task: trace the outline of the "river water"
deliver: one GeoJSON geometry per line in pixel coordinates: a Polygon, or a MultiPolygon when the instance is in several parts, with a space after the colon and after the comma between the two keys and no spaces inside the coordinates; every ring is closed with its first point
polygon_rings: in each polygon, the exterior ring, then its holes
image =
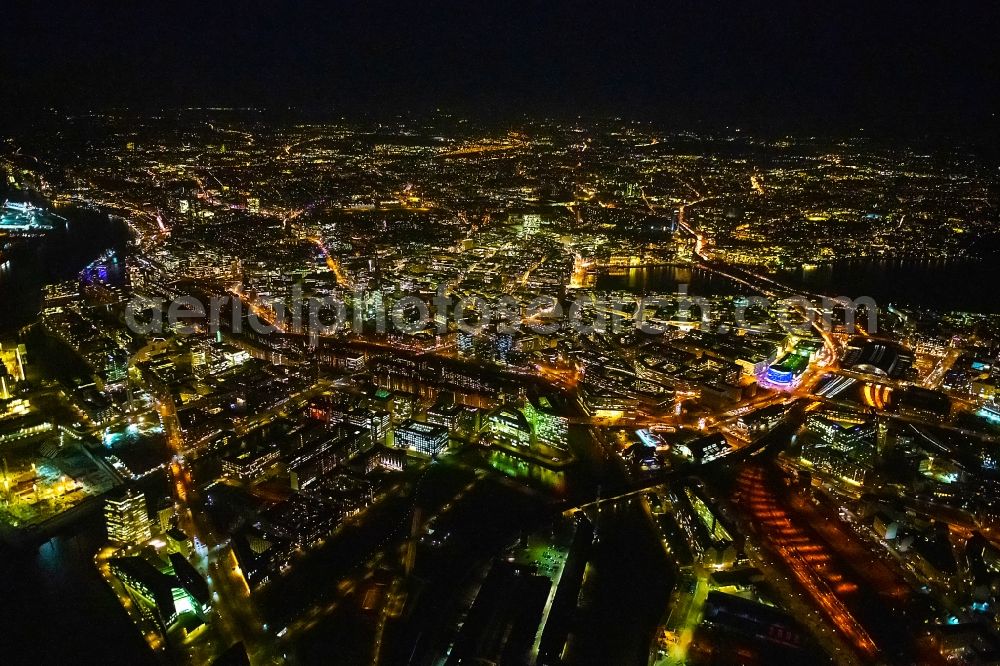
{"type": "Polygon", "coordinates": [[[0,579],[4,589],[0,613],[5,641],[3,664],[118,664],[140,666],[159,663],[92,561],[94,555],[106,541],[102,512],[94,512],[36,549],[16,550],[0,546],[0,579]]]}
{"type": "Polygon", "coordinates": [[[54,210],[68,221],[41,237],[22,240],[5,253],[0,263],[0,334],[8,333],[35,320],[40,309],[44,285],[74,277],[86,266],[107,249],[115,249],[121,254],[127,245],[128,231],[124,222],[110,220],[107,215],[73,206],[54,210]]]}
{"type": "MultiPolygon", "coordinates": [[[[92,558],[106,540],[102,512],[98,511],[85,515],[39,546],[15,548],[0,544],[0,582],[3,592],[0,607],[5,647],[0,662],[14,664],[70,663],[77,664],[125,664],[137,666],[159,663],[96,568],[92,558]]],[[[105,214],[70,207],[55,211],[67,221],[43,237],[19,240],[0,262],[0,334],[9,334],[37,319],[44,285],[73,277],[107,249],[123,250],[128,240],[125,224],[110,220],[105,214]]]]}
{"type": "Polygon", "coordinates": [[[727,295],[743,293],[744,289],[729,279],[714,273],[683,266],[664,265],[642,268],[631,268],[598,275],[596,286],[599,290],[614,291],[626,291],[638,293],[676,293],[682,285],[686,285],[688,293],[700,295],[727,295]]]}
{"type": "Polygon", "coordinates": [[[780,276],[790,283],[816,292],[848,296],[853,299],[863,296],[871,296],[877,303],[921,307],[941,311],[1000,312],[1000,290],[995,288],[1000,282],[1000,262],[988,260],[855,259],[839,261],[785,272],[780,276]]]}
{"type": "MultiPolygon", "coordinates": [[[[963,259],[939,260],[861,258],[781,271],[775,277],[783,283],[817,293],[855,298],[868,296],[881,306],[892,305],[927,308],[940,311],[958,311],[1000,313],[1000,261],[963,259]]],[[[686,285],[689,293],[697,295],[728,295],[748,292],[747,288],[718,275],[685,267],[660,266],[645,268],[632,268],[620,273],[599,275],[596,287],[605,290],[622,290],[640,293],[676,293],[680,285],[686,285]]]]}

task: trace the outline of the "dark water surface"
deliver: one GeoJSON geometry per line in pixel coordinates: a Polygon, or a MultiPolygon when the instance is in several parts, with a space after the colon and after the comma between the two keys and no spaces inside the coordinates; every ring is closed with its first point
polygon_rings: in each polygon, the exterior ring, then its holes
{"type": "MultiPolygon", "coordinates": [[[[863,258],[835,262],[782,271],[775,277],[783,283],[812,292],[854,298],[870,296],[880,305],[896,305],[928,308],[941,311],[1000,312],[1000,260],[986,259],[964,259],[940,260],[863,258]]],[[[646,268],[633,268],[614,274],[604,274],[598,277],[597,287],[606,290],[623,290],[641,293],[676,293],[680,285],[688,285],[689,293],[699,295],[727,295],[748,293],[748,288],[716,274],[684,267],[659,266],[646,268]]]]}
{"type": "Polygon", "coordinates": [[[124,223],[99,212],[73,207],[53,209],[59,215],[66,219],[66,223],[40,237],[19,240],[0,258],[0,333],[6,333],[32,322],[37,316],[41,306],[42,290],[45,285],[72,278],[107,249],[116,249],[121,253],[127,245],[128,231],[124,223]]]}
{"type": "Polygon", "coordinates": [[[106,542],[102,513],[98,511],[41,545],[37,550],[0,547],[0,578],[4,590],[0,613],[5,639],[4,656],[0,662],[11,665],[32,664],[115,664],[142,666],[159,663],[94,564],[93,556],[106,542]]]}
{"type": "Polygon", "coordinates": [[[995,313],[1000,311],[1000,260],[977,260],[857,259],[840,261],[787,272],[781,276],[787,282],[813,291],[851,297],[870,296],[878,303],[923,307],[944,311],[951,310],[995,313]]]}

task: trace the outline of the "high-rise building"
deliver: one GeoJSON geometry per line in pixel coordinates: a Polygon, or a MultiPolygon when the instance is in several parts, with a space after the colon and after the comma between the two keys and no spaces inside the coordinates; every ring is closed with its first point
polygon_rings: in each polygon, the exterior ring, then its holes
{"type": "Polygon", "coordinates": [[[122,350],[117,350],[109,352],[106,359],[104,371],[105,379],[106,383],[115,383],[123,381],[128,375],[128,355],[122,350]]]}
{"type": "Polygon", "coordinates": [[[105,505],[105,515],[108,537],[111,542],[121,545],[137,545],[148,541],[151,537],[150,521],[148,516],[145,496],[141,493],[129,490],[124,497],[119,500],[108,500],[105,505]]]}
{"type": "Polygon", "coordinates": [[[501,333],[497,332],[491,339],[493,355],[495,360],[507,364],[510,360],[510,356],[514,346],[513,340],[513,336],[508,333],[501,333]]]}
{"type": "Polygon", "coordinates": [[[475,337],[472,333],[464,331],[459,331],[457,334],[457,350],[460,356],[467,356],[474,353],[475,341],[475,337]]]}
{"type": "Polygon", "coordinates": [[[370,422],[371,436],[374,443],[385,445],[391,424],[391,418],[389,412],[381,410],[373,410],[371,413],[370,422]]]}
{"type": "Polygon", "coordinates": [[[887,419],[881,416],[876,419],[877,437],[876,441],[877,451],[881,454],[885,452],[892,444],[889,432],[889,423],[887,419]]]}

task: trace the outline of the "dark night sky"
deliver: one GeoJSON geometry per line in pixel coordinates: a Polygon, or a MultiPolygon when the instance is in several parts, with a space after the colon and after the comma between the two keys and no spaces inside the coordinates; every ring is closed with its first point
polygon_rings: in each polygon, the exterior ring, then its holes
{"type": "Polygon", "coordinates": [[[93,0],[13,1],[0,10],[0,69],[7,93],[4,104],[24,108],[42,104],[87,107],[124,106],[234,105],[299,106],[371,111],[422,110],[436,106],[467,112],[586,114],[608,113],[689,123],[698,121],[815,127],[895,127],[969,129],[994,124],[1000,80],[1000,23],[995,2],[817,2],[568,2],[514,2],[479,0],[460,2],[329,1],[325,3],[245,2],[154,3],[93,0]]]}

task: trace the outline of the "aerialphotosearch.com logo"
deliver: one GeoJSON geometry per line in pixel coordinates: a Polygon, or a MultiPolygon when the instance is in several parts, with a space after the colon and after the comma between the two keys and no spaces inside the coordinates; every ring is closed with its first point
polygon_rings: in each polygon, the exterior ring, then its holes
{"type": "Polygon", "coordinates": [[[377,334],[412,335],[431,330],[438,336],[449,332],[451,322],[457,330],[475,335],[494,328],[499,333],[529,332],[547,336],[561,331],[581,335],[600,333],[621,334],[636,330],[648,335],[662,335],[673,327],[716,328],[721,333],[740,328],[763,332],[776,327],[786,332],[808,334],[815,326],[825,331],[855,332],[858,313],[865,315],[865,332],[876,333],[878,307],[871,297],[825,297],[815,302],[801,295],[774,300],[761,296],[747,296],[731,299],[731,313],[713,311],[713,301],[700,296],[690,296],[682,283],[676,294],[623,298],[601,298],[587,291],[566,302],[551,296],[539,296],[526,303],[506,294],[490,299],[480,296],[450,297],[442,287],[429,299],[414,295],[402,296],[386,308],[381,292],[354,291],[349,301],[332,297],[305,297],[297,284],[288,299],[263,299],[248,306],[239,296],[211,296],[207,305],[199,298],[188,295],[170,299],[135,295],[126,306],[125,321],[130,330],[141,335],[162,335],[169,330],[183,335],[205,330],[214,335],[226,320],[228,330],[238,334],[246,327],[260,335],[279,333],[307,334],[315,345],[321,337],[374,330],[377,334]]]}

